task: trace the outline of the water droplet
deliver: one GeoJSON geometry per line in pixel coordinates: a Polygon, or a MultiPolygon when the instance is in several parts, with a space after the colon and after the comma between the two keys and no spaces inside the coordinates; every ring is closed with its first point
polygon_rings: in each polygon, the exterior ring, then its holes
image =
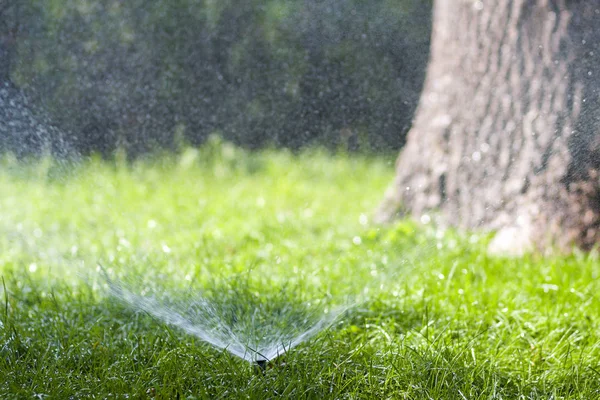
{"type": "Polygon", "coordinates": [[[431,217],[427,214],[423,214],[420,218],[421,223],[423,224],[427,224],[431,222],[431,217]]]}
{"type": "Polygon", "coordinates": [[[541,285],[542,289],[543,289],[544,293],[548,293],[550,291],[556,291],[560,288],[557,285],[553,284],[545,284],[541,285]]]}
{"type": "Polygon", "coordinates": [[[359,223],[364,226],[368,224],[368,219],[367,215],[363,214],[361,214],[359,218],[359,223]]]}
{"type": "Polygon", "coordinates": [[[32,273],[36,271],[37,269],[37,264],[35,263],[31,263],[29,266],[29,272],[33,272],[32,273]]]}
{"type": "Polygon", "coordinates": [[[302,211],[304,212],[302,213],[303,217],[307,219],[311,218],[314,214],[313,210],[309,208],[306,209],[302,211]]]}
{"type": "Polygon", "coordinates": [[[276,217],[278,222],[280,223],[280,224],[285,222],[286,220],[286,216],[283,212],[279,212],[276,217]]]}
{"type": "Polygon", "coordinates": [[[360,245],[362,242],[362,238],[361,240],[360,236],[355,236],[352,240],[352,242],[356,245],[360,245]]]}

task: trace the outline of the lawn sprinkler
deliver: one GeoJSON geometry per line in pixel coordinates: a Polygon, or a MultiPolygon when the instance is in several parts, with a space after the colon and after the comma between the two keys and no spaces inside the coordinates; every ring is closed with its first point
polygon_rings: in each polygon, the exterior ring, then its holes
{"type": "Polygon", "coordinates": [[[259,372],[263,374],[264,374],[266,370],[268,362],[269,361],[265,359],[255,360],[255,370],[258,374],[259,372]]]}

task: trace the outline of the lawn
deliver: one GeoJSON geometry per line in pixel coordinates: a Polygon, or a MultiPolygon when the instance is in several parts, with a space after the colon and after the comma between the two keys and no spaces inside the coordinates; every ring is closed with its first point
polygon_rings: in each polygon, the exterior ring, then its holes
{"type": "Polygon", "coordinates": [[[270,398],[529,399],[600,399],[600,310],[597,253],[548,258],[531,255],[511,260],[486,254],[487,236],[454,232],[406,221],[383,227],[372,224],[371,215],[393,177],[393,159],[329,154],[314,150],[297,155],[272,151],[249,153],[213,140],[206,148],[134,162],[89,160],[75,165],[44,160],[20,164],[6,156],[0,163],[0,398],[158,398],[167,399],[270,398]],[[341,307],[350,307],[316,334],[268,364],[264,372],[248,362],[204,343],[199,337],[157,318],[152,305],[172,304],[180,312],[196,298],[210,303],[225,324],[244,328],[247,338],[276,335],[277,330],[310,326],[313,316],[331,315],[341,307]],[[140,310],[114,295],[118,282],[142,298],[157,302],[140,310]]]}

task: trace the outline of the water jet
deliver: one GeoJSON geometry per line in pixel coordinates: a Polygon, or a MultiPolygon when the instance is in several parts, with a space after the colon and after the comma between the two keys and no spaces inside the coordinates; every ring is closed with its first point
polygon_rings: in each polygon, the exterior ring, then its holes
{"type": "Polygon", "coordinates": [[[134,310],[144,312],[163,323],[176,327],[188,334],[198,338],[213,347],[231,354],[255,365],[256,370],[265,371],[269,363],[331,326],[351,305],[334,307],[325,304],[299,303],[287,298],[281,297],[281,291],[272,294],[262,291],[258,297],[254,288],[232,287],[213,290],[213,295],[203,294],[200,290],[181,293],[174,289],[161,288],[147,291],[137,289],[130,283],[110,278],[104,268],[99,266],[111,296],[127,304],[134,310]]]}

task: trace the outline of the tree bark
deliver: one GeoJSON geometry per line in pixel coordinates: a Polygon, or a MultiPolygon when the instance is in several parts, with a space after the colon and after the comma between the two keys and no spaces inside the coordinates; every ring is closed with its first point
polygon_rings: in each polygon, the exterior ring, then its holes
{"type": "Polygon", "coordinates": [[[441,223],[466,228],[498,231],[491,245],[493,250],[517,253],[531,249],[569,251],[575,245],[587,250],[597,245],[600,235],[600,0],[437,0],[434,5],[432,44],[426,80],[413,127],[396,164],[397,176],[377,213],[378,221],[388,221],[399,215],[408,214],[427,220],[437,214],[441,223]]]}

